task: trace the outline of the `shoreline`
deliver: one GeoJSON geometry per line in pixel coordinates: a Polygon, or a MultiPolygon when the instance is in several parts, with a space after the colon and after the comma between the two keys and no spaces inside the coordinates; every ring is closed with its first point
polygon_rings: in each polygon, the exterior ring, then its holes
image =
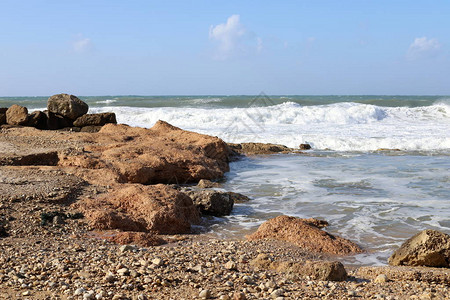
{"type": "MultiPolygon", "coordinates": [[[[85,162],[97,155],[78,160],[98,150],[107,151],[107,139],[93,140],[94,133],[44,131],[28,128],[3,128],[0,133],[0,144],[3,150],[0,168],[2,176],[2,191],[1,216],[9,222],[8,237],[0,238],[0,243],[3,249],[0,260],[6,267],[0,273],[1,297],[12,299],[28,297],[34,299],[55,294],[64,299],[89,298],[101,294],[104,299],[146,299],[168,299],[175,296],[187,299],[199,298],[203,290],[208,290],[211,298],[224,299],[231,296],[235,299],[290,298],[326,298],[330,299],[359,298],[377,298],[406,299],[418,293],[410,287],[416,287],[423,297],[433,296],[441,300],[447,295],[450,282],[450,271],[446,269],[399,267],[348,267],[349,280],[338,282],[313,280],[307,276],[251,267],[249,262],[262,253],[270,255],[275,259],[298,262],[332,260],[333,256],[305,252],[289,243],[265,241],[232,241],[209,238],[208,234],[163,236],[169,243],[160,246],[124,248],[110,242],[87,237],[93,229],[82,219],[66,219],[41,227],[42,212],[61,211],[68,213],[77,212],[72,205],[80,200],[105,194],[125,176],[130,180],[142,180],[142,175],[135,177],[126,173],[113,173],[120,169],[120,165],[106,172],[99,172],[86,166],[85,162]],[[388,282],[380,282],[374,279],[381,274],[388,276],[388,282]],[[225,266],[230,260],[236,264],[232,269],[225,266]],[[156,258],[162,258],[163,264],[154,263],[156,258]],[[10,197],[6,199],[3,192],[9,192],[10,197]],[[53,162],[56,151],[58,162],[53,162]],[[82,136],[81,140],[73,137],[77,135],[82,136]],[[115,280],[107,279],[110,274],[115,280]],[[160,270],[164,276],[158,275],[160,270]]],[[[118,133],[123,129],[113,126],[111,133],[119,139],[128,136],[137,137],[129,132],[121,137],[118,133]]],[[[168,127],[164,123],[158,132],[166,131],[168,127]]],[[[180,132],[175,131],[178,138],[185,139],[180,132]]]]}

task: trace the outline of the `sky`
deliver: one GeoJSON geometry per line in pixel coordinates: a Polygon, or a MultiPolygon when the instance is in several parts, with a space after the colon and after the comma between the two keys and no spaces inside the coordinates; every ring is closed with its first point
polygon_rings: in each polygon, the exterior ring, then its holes
{"type": "Polygon", "coordinates": [[[92,0],[86,1],[0,0],[0,96],[46,96],[62,92],[84,96],[109,95],[256,95],[262,92],[271,95],[450,95],[450,0],[421,1],[363,0],[355,1],[263,1],[138,1],[92,0]]]}

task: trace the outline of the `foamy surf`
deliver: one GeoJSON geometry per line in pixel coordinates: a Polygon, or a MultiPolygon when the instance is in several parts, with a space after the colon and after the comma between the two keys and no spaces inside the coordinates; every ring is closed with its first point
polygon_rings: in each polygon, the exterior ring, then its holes
{"type": "Polygon", "coordinates": [[[119,122],[136,126],[151,127],[156,121],[161,119],[181,128],[221,137],[228,142],[260,142],[282,144],[291,147],[296,147],[301,143],[309,143],[317,150],[350,151],[375,151],[379,149],[397,149],[407,151],[446,151],[450,149],[450,106],[441,101],[433,105],[421,107],[383,107],[372,105],[346,102],[327,105],[304,106],[291,102],[287,102],[277,105],[265,107],[233,108],[171,107],[146,108],[138,107],[111,107],[92,108],[91,112],[115,111],[119,122]]]}

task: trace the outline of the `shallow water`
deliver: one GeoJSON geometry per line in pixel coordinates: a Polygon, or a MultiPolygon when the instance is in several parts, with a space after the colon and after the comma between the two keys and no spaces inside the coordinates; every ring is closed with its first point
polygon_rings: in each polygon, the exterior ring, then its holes
{"type": "Polygon", "coordinates": [[[450,160],[445,156],[397,154],[393,155],[350,153],[341,154],[333,153],[319,153],[304,155],[279,155],[251,158],[231,164],[231,171],[227,176],[223,188],[252,196],[252,200],[243,204],[237,204],[231,216],[217,220],[213,228],[217,235],[230,238],[240,238],[253,231],[263,222],[269,218],[283,214],[306,218],[312,217],[327,220],[330,224],[326,231],[352,240],[367,249],[370,253],[347,258],[345,262],[372,265],[385,264],[392,251],[408,238],[423,229],[436,229],[450,234],[450,160]]]}

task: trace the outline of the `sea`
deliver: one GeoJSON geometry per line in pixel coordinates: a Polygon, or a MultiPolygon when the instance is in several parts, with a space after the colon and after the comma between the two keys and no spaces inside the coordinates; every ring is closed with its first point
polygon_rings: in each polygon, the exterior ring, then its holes
{"type": "MultiPolygon", "coordinates": [[[[274,143],[296,148],[305,143],[310,144],[312,149],[298,153],[248,157],[231,163],[231,169],[222,182],[222,189],[245,194],[251,198],[249,202],[236,204],[231,216],[207,220],[209,233],[222,238],[242,239],[266,220],[282,214],[304,218],[318,218],[329,222],[328,232],[350,239],[366,249],[367,253],[344,258],[344,263],[359,265],[385,265],[389,256],[407,239],[424,229],[434,229],[450,234],[450,96],[378,96],[374,95],[276,96],[261,93],[253,96],[121,96],[79,97],[90,105],[90,113],[115,112],[118,122],[140,127],[152,127],[157,120],[163,120],[183,129],[220,137],[228,143],[253,142],[274,143]]],[[[0,97],[0,108],[15,104],[27,106],[30,110],[45,109],[47,97],[0,97]]]]}

